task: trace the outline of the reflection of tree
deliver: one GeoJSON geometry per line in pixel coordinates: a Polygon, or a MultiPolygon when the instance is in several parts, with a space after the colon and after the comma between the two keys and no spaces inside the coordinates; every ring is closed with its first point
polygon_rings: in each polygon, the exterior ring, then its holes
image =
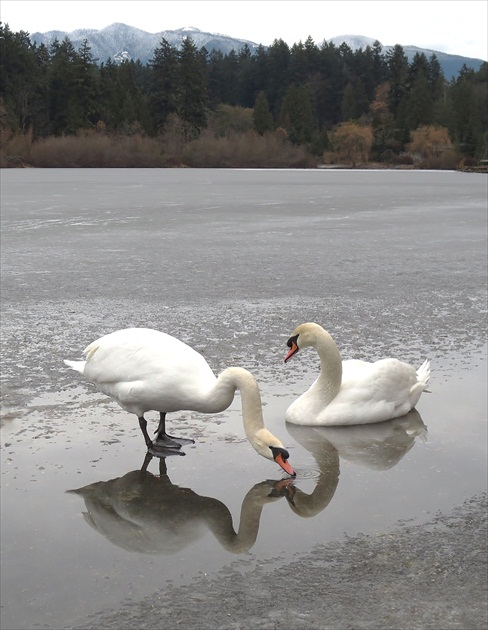
{"type": "Polygon", "coordinates": [[[107,481],[100,481],[70,492],[83,496],[87,510],[83,515],[88,524],[114,544],[129,551],[148,553],[174,554],[193,542],[202,538],[209,529],[226,550],[236,554],[248,551],[254,544],[257,537],[262,509],[265,505],[282,497],[286,488],[293,482],[290,478],[279,481],[266,480],[253,486],[246,495],[242,504],[238,533],[234,531],[231,513],[223,503],[216,499],[199,495],[190,489],[173,485],[169,478],[164,457],[160,459],[160,477],[146,471],[152,456],[147,455],[141,470],[131,471],[122,477],[107,481]]]}
{"type": "Polygon", "coordinates": [[[303,517],[314,516],[327,507],[335,492],[339,478],[339,462],[341,458],[375,470],[386,470],[395,466],[413,446],[417,437],[425,440],[427,429],[417,410],[413,409],[405,416],[388,421],[375,424],[347,426],[327,427],[304,426],[287,423],[287,430],[293,438],[312,454],[318,466],[319,474],[314,491],[308,495],[293,485],[287,487],[286,496],[293,511],[303,517]]]}

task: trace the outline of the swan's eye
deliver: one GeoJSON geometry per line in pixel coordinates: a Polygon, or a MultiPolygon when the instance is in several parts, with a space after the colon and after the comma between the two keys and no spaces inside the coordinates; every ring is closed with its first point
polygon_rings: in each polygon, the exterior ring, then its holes
{"type": "Polygon", "coordinates": [[[296,335],[294,336],[289,338],[287,342],[287,347],[291,348],[293,344],[297,345],[298,335],[296,335]]]}
{"type": "Polygon", "coordinates": [[[289,459],[289,453],[286,449],[279,447],[274,447],[270,446],[269,448],[270,448],[273,454],[274,459],[275,458],[279,455],[281,455],[282,459],[285,461],[289,459]]]}

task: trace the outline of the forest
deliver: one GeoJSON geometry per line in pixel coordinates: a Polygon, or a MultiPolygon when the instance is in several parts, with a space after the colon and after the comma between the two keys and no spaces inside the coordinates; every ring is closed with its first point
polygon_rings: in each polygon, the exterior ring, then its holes
{"type": "Polygon", "coordinates": [[[163,38],[147,65],[135,60],[116,64],[110,60],[94,59],[87,40],[76,51],[68,37],[49,46],[31,44],[29,32],[12,32],[7,24],[0,23],[0,97],[1,167],[261,167],[374,166],[413,168],[477,168],[488,159],[488,63],[484,63],[477,72],[464,66],[457,77],[446,81],[437,57],[417,54],[410,63],[400,44],[383,55],[380,43],[356,51],[327,42],[318,45],[310,38],[290,46],[279,38],[266,48],[261,45],[253,55],[247,47],[225,54],[215,50],[198,49],[189,37],[178,50],[163,38]]]}

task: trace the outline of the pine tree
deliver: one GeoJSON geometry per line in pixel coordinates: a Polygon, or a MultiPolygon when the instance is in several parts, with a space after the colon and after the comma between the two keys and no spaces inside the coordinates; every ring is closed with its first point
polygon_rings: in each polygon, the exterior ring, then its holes
{"type": "Polygon", "coordinates": [[[215,110],[220,103],[224,102],[224,69],[226,61],[223,54],[220,50],[214,49],[209,54],[208,58],[207,75],[207,98],[210,109],[215,110]]]}
{"type": "Polygon", "coordinates": [[[313,113],[311,94],[307,85],[301,85],[291,84],[288,89],[284,98],[280,118],[280,125],[285,128],[291,141],[296,144],[310,143],[316,129],[313,113]]]}
{"type": "Polygon", "coordinates": [[[254,128],[258,133],[262,135],[267,132],[272,130],[274,125],[273,122],[273,117],[269,109],[268,101],[263,90],[258,95],[254,104],[253,117],[253,122],[254,128]]]}
{"type": "Polygon", "coordinates": [[[417,53],[414,58],[409,70],[408,77],[407,91],[400,104],[397,113],[397,117],[400,121],[400,125],[410,131],[422,125],[430,125],[433,121],[433,107],[434,101],[432,88],[428,80],[429,70],[429,65],[425,55],[417,53]]]}
{"type": "Polygon", "coordinates": [[[224,103],[236,106],[239,102],[239,89],[238,85],[239,77],[239,63],[237,55],[234,50],[231,50],[229,54],[225,58],[225,62],[223,72],[223,101],[224,103]]]}
{"type": "Polygon", "coordinates": [[[256,95],[254,68],[254,58],[248,45],[246,43],[238,54],[238,85],[237,89],[238,97],[238,104],[243,107],[248,108],[252,108],[253,107],[256,95]]]}
{"type": "Polygon", "coordinates": [[[287,44],[281,39],[274,41],[267,51],[267,84],[264,88],[268,96],[270,108],[275,118],[280,111],[285,93],[289,85],[289,72],[290,50],[287,44]]]}
{"type": "Polygon", "coordinates": [[[74,64],[77,54],[69,38],[66,36],[61,43],[57,39],[52,43],[50,48],[51,62],[48,82],[49,100],[49,115],[50,133],[55,135],[68,134],[74,134],[85,122],[81,105],[77,99],[78,94],[77,83],[74,70],[74,64]]]}
{"type": "Polygon", "coordinates": [[[388,52],[386,56],[387,68],[387,75],[390,86],[389,93],[389,103],[390,111],[396,116],[401,102],[407,92],[408,82],[408,73],[409,67],[408,60],[404,52],[403,47],[397,44],[393,49],[388,52]]]}
{"type": "Polygon", "coordinates": [[[86,38],[78,50],[76,55],[73,60],[73,75],[74,89],[73,97],[79,105],[82,122],[82,126],[87,127],[97,122],[100,117],[99,106],[99,71],[94,62],[89,44],[86,38]]]}
{"type": "Polygon", "coordinates": [[[191,38],[184,38],[179,57],[179,65],[180,77],[178,99],[178,115],[185,124],[188,138],[197,137],[207,124],[206,107],[207,103],[206,62],[206,58],[196,47],[191,38]]]}
{"type": "Polygon", "coordinates": [[[160,130],[164,125],[169,115],[177,111],[179,90],[179,64],[178,51],[173,47],[169,43],[165,38],[162,38],[159,47],[155,49],[153,57],[149,62],[150,70],[150,95],[149,104],[155,127],[160,130]]]}
{"type": "Polygon", "coordinates": [[[31,44],[29,34],[24,31],[13,33],[8,26],[0,23],[0,96],[6,110],[6,119],[11,130],[25,132],[32,126],[37,107],[39,88],[39,78],[35,50],[31,44]]]}

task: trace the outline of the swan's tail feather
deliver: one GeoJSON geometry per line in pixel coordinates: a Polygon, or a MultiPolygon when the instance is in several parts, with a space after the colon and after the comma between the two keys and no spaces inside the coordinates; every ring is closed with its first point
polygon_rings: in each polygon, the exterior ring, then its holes
{"type": "Polygon", "coordinates": [[[82,374],[84,373],[84,369],[85,367],[86,361],[78,361],[64,360],[64,363],[69,367],[74,370],[79,372],[82,374]]]}
{"type": "Polygon", "coordinates": [[[427,358],[417,371],[418,380],[424,387],[424,391],[428,393],[427,386],[430,376],[431,371],[430,368],[430,362],[427,358]]]}

